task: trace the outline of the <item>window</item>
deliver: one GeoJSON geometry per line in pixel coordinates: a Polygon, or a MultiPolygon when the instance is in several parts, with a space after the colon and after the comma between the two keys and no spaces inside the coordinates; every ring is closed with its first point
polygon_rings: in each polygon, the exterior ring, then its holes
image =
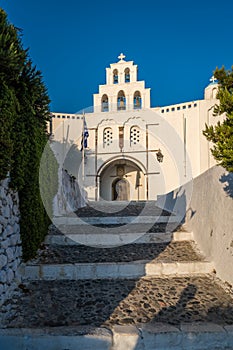
{"type": "Polygon", "coordinates": [[[118,70],[116,69],[114,69],[113,74],[113,84],[117,84],[118,82],[118,70]]]}
{"type": "Polygon", "coordinates": [[[142,104],[141,93],[138,91],[137,90],[134,94],[134,109],[141,109],[142,104]]]}
{"type": "Polygon", "coordinates": [[[163,110],[162,108],[161,113],[164,113],[164,109],[163,110]]]}
{"type": "Polygon", "coordinates": [[[212,98],[215,99],[216,99],[217,93],[217,88],[214,88],[212,91],[212,98]]]}
{"type": "Polygon", "coordinates": [[[184,104],[183,109],[183,110],[187,108],[186,107],[184,104]]]}
{"type": "Polygon", "coordinates": [[[130,81],[130,69],[128,68],[126,68],[124,72],[125,74],[125,83],[129,83],[130,81]]]}
{"type": "Polygon", "coordinates": [[[102,97],[101,104],[101,111],[104,112],[108,112],[109,108],[108,101],[108,97],[105,93],[102,97]]]}
{"type": "Polygon", "coordinates": [[[119,91],[117,101],[117,110],[125,110],[126,108],[126,100],[124,91],[120,90],[122,91],[119,91]]]}
{"type": "Polygon", "coordinates": [[[132,145],[140,143],[140,130],[138,126],[132,126],[130,130],[130,144],[132,145]]]}
{"type": "Polygon", "coordinates": [[[191,108],[191,104],[189,104],[188,106],[189,110],[191,108]]]}
{"type": "Polygon", "coordinates": [[[194,107],[197,107],[197,103],[194,103],[194,107]]]}
{"type": "Polygon", "coordinates": [[[180,106],[179,107],[178,105],[177,110],[180,110],[180,106]]]}
{"type": "Polygon", "coordinates": [[[108,127],[109,128],[105,128],[103,132],[103,143],[104,147],[109,146],[112,144],[113,140],[113,136],[112,129],[108,127]]]}
{"type": "Polygon", "coordinates": [[[175,109],[176,108],[172,107],[171,111],[175,111],[175,109]]]}
{"type": "Polygon", "coordinates": [[[169,112],[169,109],[167,107],[166,112],[169,112]]]}

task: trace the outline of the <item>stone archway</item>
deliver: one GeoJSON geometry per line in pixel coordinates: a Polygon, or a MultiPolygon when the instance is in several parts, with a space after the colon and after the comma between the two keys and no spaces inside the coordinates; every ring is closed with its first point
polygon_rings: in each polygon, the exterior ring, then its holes
{"type": "Polygon", "coordinates": [[[146,198],[146,179],[144,170],[135,162],[130,159],[113,159],[103,164],[98,173],[99,181],[99,185],[98,190],[99,194],[99,198],[109,201],[118,200],[116,201],[145,200],[146,198]]]}

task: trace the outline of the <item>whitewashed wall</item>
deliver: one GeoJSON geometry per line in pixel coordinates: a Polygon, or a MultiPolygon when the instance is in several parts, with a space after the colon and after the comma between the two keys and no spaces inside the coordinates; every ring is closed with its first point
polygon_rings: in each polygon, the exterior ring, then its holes
{"type": "Polygon", "coordinates": [[[233,204],[233,173],[228,173],[222,167],[215,166],[194,180],[193,187],[193,193],[191,201],[189,205],[189,210],[186,216],[186,226],[188,230],[192,230],[196,241],[207,256],[214,262],[217,274],[222,280],[233,284],[233,204]]]}

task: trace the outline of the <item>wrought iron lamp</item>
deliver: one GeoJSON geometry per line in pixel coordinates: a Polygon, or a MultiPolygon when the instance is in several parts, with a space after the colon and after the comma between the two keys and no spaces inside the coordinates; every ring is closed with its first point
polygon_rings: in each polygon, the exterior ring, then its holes
{"type": "Polygon", "coordinates": [[[159,163],[163,162],[164,155],[162,153],[160,149],[159,149],[156,154],[158,162],[161,162],[159,163]]]}

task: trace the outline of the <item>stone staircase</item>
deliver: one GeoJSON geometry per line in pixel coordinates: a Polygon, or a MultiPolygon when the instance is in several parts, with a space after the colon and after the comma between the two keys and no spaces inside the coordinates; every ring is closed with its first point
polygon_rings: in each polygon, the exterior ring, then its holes
{"type": "Polygon", "coordinates": [[[5,315],[2,323],[4,328],[0,332],[0,349],[12,350],[41,349],[45,346],[49,350],[126,350],[183,349],[233,349],[233,300],[231,290],[215,277],[213,264],[204,257],[194,242],[192,234],[182,229],[181,218],[157,207],[155,202],[115,203],[91,203],[89,207],[80,209],[73,215],[55,218],[56,227],[52,225],[47,237],[36,258],[21,267],[25,281],[20,287],[12,301],[4,305],[5,315]]]}

